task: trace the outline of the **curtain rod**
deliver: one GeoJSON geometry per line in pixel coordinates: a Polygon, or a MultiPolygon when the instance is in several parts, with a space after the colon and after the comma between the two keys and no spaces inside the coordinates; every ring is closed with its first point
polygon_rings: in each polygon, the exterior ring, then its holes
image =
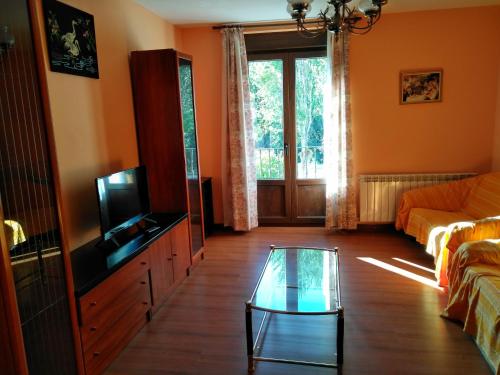
{"type": "MultiPolygon", "coordinates": [[[[212,29],[217,30],[227,28],[235,27],[252,28],[269,27],[292,26],[296,26],[296,22],[294,21],[283,21],[285,22],[281,22],[253,23],[246,23],[248,24],[242,23],[228,24],[213,26],[212,29]]],[[[306,24],[317,23],[317,19],[312,19],[308,21],[303,22],[306,24]]]]}

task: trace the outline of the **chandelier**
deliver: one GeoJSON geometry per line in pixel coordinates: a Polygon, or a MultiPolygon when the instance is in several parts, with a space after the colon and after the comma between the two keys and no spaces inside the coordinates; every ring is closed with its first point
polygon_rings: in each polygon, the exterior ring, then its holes
{"type": "Polygon", "coordinates": [[[388,0],[361,0],[358,6],[349,7],[347,4],[352,0],[327,0],[327,6],[325,10],[320,12],[315,22],[305,22],[306,14],[310,12],[312,4],[314,0],[288,0],[288,5],[287,10],[291,16],[297,23],[297,30],[307,36],[316,36],[322,34],[327,30],[336,34],[347,31],[356,34],[366,34],[381,17],[382,7],[387,4],[388,0]],[[310,28],[305,24],[311,24],[310,28]]]}

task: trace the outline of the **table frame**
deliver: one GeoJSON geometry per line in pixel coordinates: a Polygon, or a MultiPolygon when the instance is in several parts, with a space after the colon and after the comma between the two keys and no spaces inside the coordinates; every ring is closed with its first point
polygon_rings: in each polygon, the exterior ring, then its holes
{"type": "Polygon", "coordinates": [[[341,368],[343,361],[344,321],[344,309],[341,304],[339,265],[338,248],[336,247],[332,249],[301,246],[287,246],[277,247],[271,245],[269,254],[250,299],[245,304],[246,337],[248,364],[248,371],[252,373],[255,369],[255,362],[259,361],[283,363],[333,368],[341,368]],[[259,307],[252,304],[254,298],[270,259],[275,249],[301,249],[325,251],[334,252],[336,259],[336,276],[335,284],[337,296],[337,305],[335,310],[324,312],[290,312],[259,307]],[[280,358],[264,357],[260,356],[261,350],[266,328],[264,325],[269,322],[272,314],[301,315],[337,315],[337,363],[327,363],[288,359],[289,358],[280,358]],[[253,339],[253,331],[252,310],[259,310],[264,312],[257,334],[255,341],[253,339]]]}

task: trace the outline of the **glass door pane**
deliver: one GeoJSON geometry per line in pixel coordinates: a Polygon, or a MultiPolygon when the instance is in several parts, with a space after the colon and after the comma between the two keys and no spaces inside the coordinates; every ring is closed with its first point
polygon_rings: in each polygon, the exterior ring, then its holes
{"type": "Polygon", "coordinates": [[[180,64],[179,68],[180,72],[181,100],[185,152],[187,173],[188,178],[198,178],[197,152],[196,145],[196,138],[195,121],[193,99],[191,64],[189,60],[180,59],[180,64]]]}
{"type": "Polygon", "coordinates": [[[203,236],[201,220],[201,206],[199,176],[198,159],[197,150],[194,102],[192,79],[192,70],[191,61],[181,58],[179,61],[179,73],[182,119],[184,138],[184,142],[186,165],[186,171],[188,184],[189,204],[191,229],[192,243],[192,255],[194,255],[200,250],[203,245],[203,236]]]}
{"type": "Polygon", "coordinates": [[[285,180],[284,120],[283,87],[283,61],[279,59],[271,60],[249,61],[249,82],[252,106],[254,137],[255,139],[255,155],[256,161],[257,179],[262,180],[285,180]]]}
{"type": "MultiPolygon", "coordinates": [[[[59,374],[76,374],[72,331],[63,251],[60,237],[58,215],[43,112],[43,106],[37,79],[37,65],[30,28],[30,14],[27,1],[1,1],[0,25],[5,25],[14,37],[15,43],[10,50],[0,50],[0,215],[0,229],[3,239],[1,249],[5,260],[10,260],[27,364],[30,375],[59,374]]],[[[5,364],[0,363],[0,373],[4,372],[5,364]]],[[[12,326],[12,333],[17,330],[12,326]]]]}
{"type": "Polygon", "coordinates": [[[307,58],[297,58],[295,61],[295,105],[296,147],[296,175],[297,179],[321,179],[325,177],[323,166],[324,161],[323,138],[323,102],[325,82],[325,78],[327,75],[327,61],[326,57],[311,57],[307,58]]]}

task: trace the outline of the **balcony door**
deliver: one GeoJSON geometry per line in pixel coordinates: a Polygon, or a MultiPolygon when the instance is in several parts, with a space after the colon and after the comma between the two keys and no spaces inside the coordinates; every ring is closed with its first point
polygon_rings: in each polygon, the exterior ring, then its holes
{"type": "Polygon", "coordinates": [[[325,215],[325,194],[323,138],[323,98],[327,67],[326,54],[324,50],[317,51],[285,52],[266,54],[249,54],[249,81],[252,103],[256,162],[258,185],[258,206],[259,224],[306,224],[323,223],[325,215]]]}

